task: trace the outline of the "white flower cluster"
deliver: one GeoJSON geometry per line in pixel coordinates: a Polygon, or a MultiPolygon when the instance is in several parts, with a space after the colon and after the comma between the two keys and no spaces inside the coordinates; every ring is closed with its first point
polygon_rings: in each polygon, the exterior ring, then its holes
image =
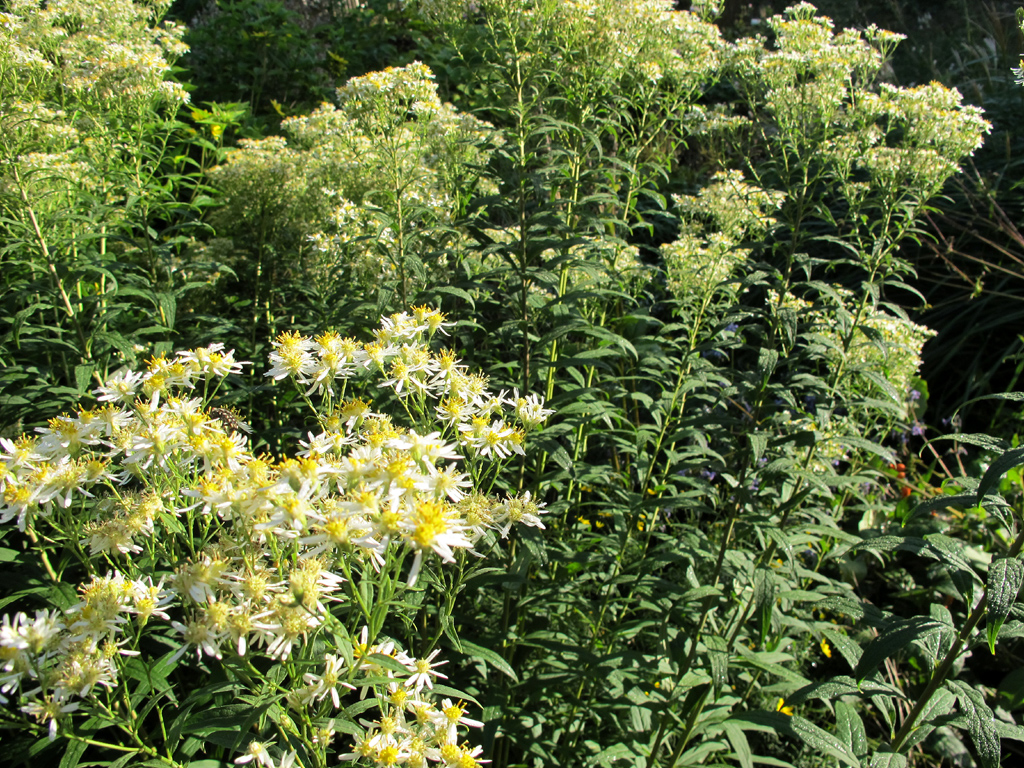
{"type": "Polygon", "coordinates": [[[242,142],[237,150],[229,151],[225,162],[210,172],[212,180],[226,195],[229,205],[219,214],[224,223],[237,229],[240,223],[273,221],[273,231],[295,238],[285,246],[289,251],[304,250],[309,256],[303,263],[318,289],[331,294],[342,282],[372,291],[399,277],[410,280],[410,260],[420,258],[410,243],[425,229],[454,220],[460,195],[479,183],[479,169],[487,164],[488,145],[500,142],[496,131],[490,125],[440,102],[430,69],[417,62],[406,67],[392,68],[353,79],[338,90],[339,107],[325,103],[308,115],[291,117],[281,123],[292,145],[281,136],[242,142]]]}
{"type": "Polygon", "coordinates": [[[470,3],[463,0],[420,0],[416,8],[425,21],[443,28],[465,26],[472,38],[482,31],[473,27],[480,17],[490,19],[495,27],[515,29],[528,43],[519,57],[520,65],[550,58],[567,78],[592,78],[606,84],[609,79],[620,80],[620,94],[630,99],[635,88],[644,89],[647,95],[664,86],[685,94],[693,94],[708,79],[718,65],[717,46],[721,41],[717,28],[694,13],[676,10],[673,0],[556,0],[552,2],[508,2],[504,0],[482,0],[470,3]],[[571,62],[565,55],[566,48],[572,51],[571,62]]]}
{"type": "Polygon", "coordinates": [[[689,219],[700,218],[712,223],[716,229],[736,241],[761,238],[778,223],[770,214],[781,207],[785,199],[785,193],[763,189],[746,181],[741,171],[729,170],[715,173],[707,186],[701,189],[697,196],[672,195],[680,214],[689,219]]]}
{"type": "MultiPolygon", "coordinates": [[[[435,402],[434,410],[437,418],[472,456],[506,458],[514,453],[522,454],[525,431],[540,426],[552,413],[535,394],[521,398],[517,392],[491,393],[484,377],[468,372],[447,349],[433,354],[428,344],[432,336],[449,324],[442,313],[426,307],[414,307],[412,313],[399,313],[384,319],[373,343],[363,344],[331,332],[312,338],[285,331],[274,340],[270,360],[273,367],[264,375],[278,380],[290,377],[305,388],[307,397],[315,392],[333,399],[337,386],[355,377],[375,373],[384,379],[377,386],[390,388],[401,398],[424,398],[435,402]],[[514,412],[518,425],[509,423],[503,414],[507,407],[514,412]]],[[[353,441],[352,431],[370,423],[384,435],[390,434],[386,418],[368,412],[369,405],[357,400],[344,403],[325,419],[325,431],[309,438],[310,455],[353,441]]],[[[435,438],[408,437],[416,447],[435,438]]]]}
{"type": "Polygon", "coordinates": [[[922,362],[921,354],[924,344],[937,333],[908,319],[892,314],[880,308],[869,309],[853,331],[845,350],[843,325],[837,311],[836,301],[845,302],[847,323],[855,297],[849,289],[833,287],[834,297],[826,300],[823,306],[816,306],[807,301],[788,294],[780,300],[777,293],[769,291],[769,304],[798,314],[807,337],[819,346],[830,369],[834,371],[842,370],[845,381],[839,385],[846,390],[855,389],[895,403],[905,409],[915,379],[922,362]],[[886,382],[888,386],[879,385],[880,380],[886,382]]]}
{"type": "Polygon", "coordinates": [[[667,274],[669,291],[682,300],[703,300],[731,276],[735,268],[746,259],[750,249],[741,246],[744,242],[758,240],[775,227],[776,221],[770,214],[781,206],[786,196],[782,193],[766,190],[745,181],[742,172],[731,170],[716,173],[709,184],[695,196],[674,195],[673,199],[683,221],[682,232],[676,241],[661,247],[667,274]]]}
{"type": "Polygon", "coordinates": [[[442,106],[437,94],[433,72],[421,62],[415,62],[405,67],[389,67],[382,71],[371,72],[364,76],[352,78],[344,85],[337,89],[337,100],[343,111],[354,118],[366,117],[372,122],[385,121],[377,128],[385,131],[395,123],[405,123],[407,111],[417,116],[428,116],[438,113],[442,106]]]}
{"type": "MultiPolygon", "coordinates": [[[[526,493],[502,500],[481,494],[458,465],[464,449],[473,456],[498,458],[521,452],[524,431],[541,425],[551,413],[538,397],[490,393],[485,378],[468,372],[450,352],[430,353],[425,342],[449,324],[439,311],[421,307],[383,319],[374,341],[363,345],[330,333],[311,339],[285,333],[275,342],[269,378],[289,378],[327,394],[342,380],[375,373],[400,398],[432,397],[444,429],[425,434],[398,426],[360,399],[343,400],[321,415],[321,432],[309,435],[297,457],[276,461],[254,455],[237,414],[222,408],[207,408],[189,393],[243,369],[222,344],[152,359],[145,372],[121,371],[94,392],[103,404],[54,419],[36,435],[0,441],[0,524],[16,520],[21,530],[33,532],[48,518],[64,529],[79,520],[79,546],[123,568],[81,586],[81,602],[68,611],[5,615],[0,630],[0,700],[14,698],[56,734],[58,722],[98,689],[117,686],[121,660],[150,621],[162,622],[180,639],[179,658],[190,651],[200,660],[256,652],[282,661],[295,655],[332,616],[328,604],[346,600],[342,588],[354,567],[401,568],[406,551],[412,554],[407,583],[413,584],[428,554],[450,563],[459,549],[468,552],[486,535],[506,536],[517,524],[542,528],[543,505],[526,493]],[[129,556],[142,553],[139,562],[178,563],[172,575],[153,584],[129,556]],[[181,522],[186,514],[206,529],[208,543],[196,552],[181,522]],[[513,427],[502,414],[506,406],[519,424],[513,427]]],[[[387,646],[367,649],[365,632],[347,666],[340,656],[327,655],[324,674],[306,673],[288,699],[294,707],[339,706],[339,689],[359,684],[360,675],[395,677],[374,665],[373,654],[389,655],[408,670],[407,678],[387,684],[387,712],[348,757],[391,753],[429,761],[474,760],[478,752],[457,745],[456,726],[473,725],[450,700],[435,708],[427,694],[437,676],[435,654],[415,660],[387,646]]]]}
{"type": "Polygon", "coordinates": [[[743,39],[727,49],[728,68],[755,104],[763,102],[775,125],[767,131],[778,135],[781,145],[827,159],[840,171],[840,182],[847,185],[855,167],[866,169],[875,185],[889,196],[931,196],[958,167],[964,157],[974,153],[991,127],[979,108],[963,104],[960,92],[935,83],[909,89],[881,83],[877,94],[868,89],[901,36],[871,27],[862,32],[850,28],[834,34],[832,20],[818,15],[811,3],[800,3],[768,21],[776,36],[775,50],[767,50],[762,39],[743,39]]]}
{"type": "Polygon", "coordinates": [[[746,259],[750,249],[738,248],[738,243],[723,233],[713,232],[705,236],[684,232],[674,242],[661,246],[661,252],[665,262],[668,289],[678,300],[703,302],[729,279],[736,267],[746,259]]]}
{"type": "Polygon", "coordinates": [[[165,610],[172,598],[161,583],[154,585],[151,579],[128,581],[120,573],[98,578],[80,588],[80,601],[63,614],[59,611],[37,611],[32,619],[22,612],[4,615],[0,629],[0,703],[6,704],[12,694],[20,690],[27,701],[20,709],[48,725],[51,740],[55,737],[59,718],[78,709],[80,700],[93,695],[97,688],[112,688],[118,681],[118,658],[139,654],[124,648],[124,627],[132,618],[142,626],[152,617],[167,619],[165,610]]]}
{"type": "Polygon", "coordinates": [[[178,84],[164,80],[175,60],[188,50],[182,39],[186,30],[183,25],[160,21],[170,5],[166,0],[143,4],[122,0],[54,0],[42,6],[30,0],[12,0],[6,4],[0,31],[0,60],[10,61],[19,69],[17,78],[26,83],[39,83],[38,73],[64,78],[64,84],[73,94],[97,96],[102,102],[150,102],[174,104],[188,102],[188,93],[178,84]],[[52,67],[50,61],[61,61],[60,69],[52,67]]]}

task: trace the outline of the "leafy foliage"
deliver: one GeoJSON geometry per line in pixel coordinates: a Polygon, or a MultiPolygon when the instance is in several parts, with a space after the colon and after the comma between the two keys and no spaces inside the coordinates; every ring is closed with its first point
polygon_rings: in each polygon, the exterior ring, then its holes
{"type": "MultiPolygon", "coordinates": [[[[393,16],[416,33],[416,59],[351,79],[312,112],[297,94],[278,135],[251,135],[226,151],[223,137],[246,121],[241,103],[194,109],[185,157],[206,175],[169,191],[175,201],[202,188],[222,204],[203,221],[217,233],[175,242],[181,274],[219,270],[215,290],[165,278],[188,310],[160,332],[237,339],[246,356],[271,355],[270,378],[295,380],[292,393],[236,368],[237,387],[205,387],[197,417],[225,452],[199,467],[204,447],[185,440],[181,472],[127,457],[126,483],[166,482],[203,505],[169,517],[144,550],[180,599],[181,627],[137,626],[143,657],[111,650],[118,671],[74,714],[71,688],[5,713],[45,744],[49,728],[71,738],[65,762],[115,760],[118,749],[170,765],[216,761],[321,764],[336,753],[363,764],[526,765],[922,765],[953,757],[992,766],[1022,733],[1009,709],[1020,707],[1019,681],[993,693],[1021,634],[1021,450],[1007,438],[960,434],[988,463],[965,467],[960,453],[913,455],[906,436],[923,434],[930,389],[918,371],[935,334],[912,314],[925,297],[907,250],[921,244],[935,200],[991,129],[979,110],[941,83],[900,88],[885,79],[900,36],[874,27],[840,30],[807,2],[765,19],[760,36],[727,40],[707,18],[658,0],[419,0],[393,16]],[[306,604],[300,631],[252,634],[265,656],[230,647],[214,613],[238,597],[227,569],[262,560],[288,587],[265,608],[276,615],[306,604]],[[460,748],[456,728],[420,701],[430,686],[482,706],[480,747],[460,748]],[[447,327],[475,377],[452,356],[420,348],[417,334],[447,327]],[[345,599],[327,609],[301,577],[315,563],[345,599]],[[462,693],[441,686],[432,660],[443,650],[462,693]],[[377,700],[346,693],[341,678],[377,692],[377,700]],[[479,543],[493,558],[478,565],[464,555],[479,543]],[[130,723],[104,697],[127,696],[130,723]],[[250,421],[257,441],[251,454],[238,424],[250,421]],[[362,345],[377,314],[396,313],[362,345]],[[393,419],[369,414],[372,393],[393,419]],[[379,386],[356,382],[362,369],[380,376],[379,386]],[[443,304],[451,326],[424,304],[443,304]]],[[[6,536],[31,546],[10,556],[33,574],[9,599],[51,606],[43,619],[74,633],[72,574],[106,589],[83,546],[111,541],[146,505],[76,497],[88,529],[76,530],[60,494],[32,497],[38,462],[30,438],[4,443],[6,536]]],[[[218,25],[269,9],[268,46],[295,32],[281,72],[221,73],[231,100],[258,106],[274,88],[327,89],[286,75],[294,65],[315,80],[320,43],[284,5],[225,4],[218,25]]],[[[143,427],[162,424],[175,362],[156,357],[143,378],[96,369],[103,398],[121,391],[143,427]]],[[[24,206],[12,251],[45,275],[46,255],[24,206]]],[[[52,420],[39,439],[48,446],[98,410],[52,420]]],[[[33,620],[17,613],[0,637],[28,638],[33,620]]],[[[134,442],[126,457],[163,451],[160,435],[134,442]]],[[[19,678],[2,677],[0,694],[32,697],[19,678]]],[[[113,322],[126,339],[143,339],[123,311],[113,322]]],[[[178,365],[224,353],[218,346],[179,355],[178,365]]],[[[69,186],[64,207],[82,206],[86,193],[69,186]]],[[[454,724],[478,725],[448,701],[454,724]]],[[[118,477],[103,480],[103,497],[119,495],[118,477]]],[[[135,565],[105,549],[118,573],[135,565]]],[[[134,533],[118,554],[142,546],[134,533]]]]}

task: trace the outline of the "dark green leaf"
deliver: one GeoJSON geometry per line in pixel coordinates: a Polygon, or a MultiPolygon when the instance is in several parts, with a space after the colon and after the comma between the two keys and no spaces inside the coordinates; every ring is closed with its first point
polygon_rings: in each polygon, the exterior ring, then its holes
{"type": "Polygon", "coordinates": [[[982,693],[964,681],[955,679],[949,680],[944,684],[956,695],[959,707],[967,719],[967,726],[983,768],[998,768],[1000,761],[1000,746],[994,723],[994,715],[984,700],[982,693]]]}
{"type": "Polygon", "coordinates": [[[468,655],[481,660],[511,678],[514,682],[519,682],[517,675],[508,662],[494,651],[482,647],[460,638],[460,643],[464,652],[468,655]]]}
{"type": "Polygon", "coordinates": [[[1004,557],[994,561],[989,570],[986,595],[987,599],[986,609],[987,635],[990,651],[994,656],[996,641],[999,631],[1012,605],[1016,601],[1024,576],[1024,563],[1015,558],[1004,557]]]}
{"type": "Polygon", "coordinates": [[[882,662],[891,657],[913,642],[945,629],[943,623],[924,617],[913,617],[913,618],[897,622],[866,646],[854,672],[855,677],[862,681],[876,669],[882,662]]]}

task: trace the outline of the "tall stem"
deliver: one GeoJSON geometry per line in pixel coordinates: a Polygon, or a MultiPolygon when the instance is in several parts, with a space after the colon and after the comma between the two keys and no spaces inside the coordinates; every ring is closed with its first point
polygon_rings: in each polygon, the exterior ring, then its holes
{"type": "MultiPolygon", "coordinates": [[[[942,662],[935,669],[927,686],[903,722],[892,743],[892,750],[898,753],[913,730],[917,720],[933,696],[944,682],[956,661],[962,653],[973,632],[986,612],[988,589],[974,608],[942,662]]],[[[1024,528],[1022,528],[1008,552],[1007,557],[1014,559],[1019,555],[1024,544],[1024,528]]]]}

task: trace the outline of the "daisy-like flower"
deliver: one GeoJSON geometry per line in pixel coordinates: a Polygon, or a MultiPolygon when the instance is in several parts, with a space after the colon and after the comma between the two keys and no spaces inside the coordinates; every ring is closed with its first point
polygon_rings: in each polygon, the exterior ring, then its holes
{"type": "Polygon", "coordinates": [[[428,466],[428,474],[433,485],[433,492],[436,498],[446,497],[456,503],[462,500],[466,494],[464,489],[472,489],[472,481],[467,474],[459,472],[457,467],[454,463],[450,463],[447,468],[442,470],[433,466],[428,466]]]}
{"type": "Polygon", "coordinates": [[[524,398],[519,396],[518,390],[515,390],[512,401],[515,407],[516,414],[523,426],[528,429],[534,429],[544,423],[548,417],[554,414],[554,410],[544,408],[544,399],[535,394],[531,394],[524,398]]]}
{"type": "Polygon", "coordinates": [[[305,640],[308,632],[318,627],[322,620],[308,611],[304,606],[295,606],[287,604],[279,599],[265,622],[261,627],[269,638],[266,653],[271,658],[286,660],[291,654],[292,647],[301,639],[305,640]]]}
{"type": "Polygon", "coordinates": [[[270,355],[271,369],[263,375],[278,380],[291,377],[302,383],[308,382],[309,376],[315,372],[317,365],[313,357],[312,352],[316,346],[312,340],[297,333],[288,331],[280,334],[273,342],[273,351],[270,355]]]}
{"type": "Polygon", "coordinates": [[[240,757],[232,761],[237,765],[243,765],[254,762],[267,768],[274,768],[274,762],[270,755],[266,744],[254,740],[250,742],[245,753],[240,757]]]}
{"type": "Polygon", "coordinates": [[[438,667],[448,662],[444,660],[434,663],[434,659],[439,655],[441,649],[435,649],[426,658],[413,660],[406,666],[413,674],[404,682],[404,686],[411,688],[417,696],[424,687],[433,690],[433,678],[447,679],[447,676],[436,671],[438,667]]]}
{"type": "Polygon", "coordinates": [[[101,386],[93,391],[98,401],[103,402],[130,404],[138,391],[144,377],[144,373],[125,370],[116,373],[101,386]]]}
{"type": "MultiPolygon", "coordinates": [[[[359,670],[373,674],[378,674],[382,673],[389,677],[393,677],[394,673],[389,669],[385,669],[368,657],[376,654],[397,658],[400,654],[396,652],[394,641],[388,641],[370,646],[368,642],[369,627],[364,626],[361,630],[358,642],[353,644],[353,656],[359,670]]],[[[399,661],[404,664],[406,663],[403,653],[399,661]]]]}
{"type": "Polygon", "coordinates": [[[486,419],[481,417],[475,417],[470,424],[459,424],[462,442],[474,450],[477,455],[484,457],[492,454],[499,459],[510,457],[512,453],[524,454],[524,450],[514,428],[508,425],[502,420],[497,420],[489,424],[486,419]]]}
{"type": "Polygon", "coordinates": [[[453,548],[471,548],[472,544],[464,534],[460,520],[445,503],[432,501],[419,501],[402,524],[406,539],[416,552],[407,582],[410,586],[415,584],[421,566],[424,552],[431,549],[446,562],[454,562],[453,548]]]}
{"type": "Polygon", "coordinates": [[[176,354],[191,370],[196,375],[207,378],[211,377],[222,378],[232,373],[241,373],[244,366],[251,363],[235,361],[233,349],[223,353],[224,343],[215,343],[206,347],[188,351],[181,351],[176,354]]]}
{"type": "Polygon", "coordinates": [[[371,735],[372,734],[368,733],[363,736],[356,739],[353,745],[353,751],[339,755],[339,761],[357,761],[365,759],[371,759],[376,755],[377,751],[375,747],[370,743],[371,735]]]}
{"type": "Polygon", "coordinates": [[[225,637],[214,630],[205,619],[193,618],[186,624],[176,621],[171,622],[171,627],[181,634],[184,641],[182,645],[172,658],[172,662],[178,659],[191,647],[195,647],[197,660],[201,661],[204,653],[208,656],[220,660],[222,656],[219,646],[225,637]]]}
{"type": "Polygon", "coordinates": [[[18,476],[35,468],[38,463],[44,461],[45,457],[38,451],[38,438],[27,435],[23,435],[15,441],[0,436],[0,462],[6,463],[6,468],[9,475],[18,476]]]}
{"type": "Polygon", "coordinates": [[[410,429],[407,433],[389,442],[389,446],[409,453],[413,459],[422,464],[431,467],[441,460],[458,460],[462,458],[456,449],[455,445],[447,443],[440,438],[440,432],[432,432],[424,436],[419,435],[416,431],[410,429]]]}
{"type": "Polygon", "coordinates": [[[447,322],[447,316],[435,308],[424,306],[415,306],[411,308],[412,310],[414,319],[418,326],[425,328],[428,334],[431,336],[438,331],[445,335],[449,335],[445,328],[454,326],[455,322],[447,322]]]}
{"type": "Polygon", "coordinates": [[[48,737],[51,742],[56,738],[58,721],[63,715],[79,709],[79,702],[70,703],[56,699],[48,695],[41,700],[34,701],[22,707],[22,711],[34,717],[41,722],[49,722],[48,737]]]}
{"type": "Polygon", "coordinates": [[[140,579],[131,583],[132,591],[131,595],[132,603],[128,610],[135,615],[140,626],[145,625],[152,616],[168,622],[170,618],[165,609],[173,602],[175,595],[173,591],[164,588],[164,577],[154,586],[151,575],[144,580],[140,579]]]}
{"type": "Polygon", "coordinates": [[[476,727],[483,727],[483,722],[466,717],[465,713],[466,705],[462,702],[454,703],[448,698],[442,700],[441,709],[434,710],[431,714],[432,719],[437,726],[445,731],[447,743],[456,743],[458,737],[457,726],[476,727]]]}
{"type": "MultiPolygon", "coordinates": [[[[9,614],[3,616],[3,622],[0,626],[0,662],[7,662],[15,656],[17,651],[27,651],[34,655],[40,654],[54,642],[64,628],[59,612],[54,610],[52,614],[44,610],[38,610],[34,620],[29,620],[24,612],[17,612],[12,619],[9,614]]],[[[9,664],[5,663],[0,669],[8,671],[9,664]]]]}
{"type": "Polygon", "coordinates": [[[304,680],[311,688],[312,698],[318,702],[329,695],[335,708],[340,708],[339,687],[355,690],[354,686],[342,680],[345,669],[345,662],[344,658],[331,654],[325,654],[325,669],[323,675],[315,675],[310,673],[304,674],[304,680]]]}
{"type": "Polygon", "coordinates": [[[531,494],[528,490],[522,496],[509,498],[502,507],[497,521],[501,526],[501,536],[505,539],[513,525],[525,525],[530,527],[545,528],[539,516],[543,511],[544,504],[533,501],[531,494]]]}

